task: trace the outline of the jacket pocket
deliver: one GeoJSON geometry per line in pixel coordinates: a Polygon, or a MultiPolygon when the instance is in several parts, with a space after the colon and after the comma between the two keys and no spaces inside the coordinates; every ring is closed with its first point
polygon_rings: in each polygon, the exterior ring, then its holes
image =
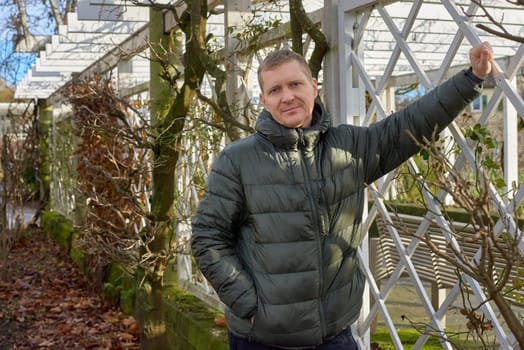
{"type": "Polygon", "coordinates": [[[257,307],[255,310],[254,314],[249,318],[248,322],[250,323],[249,334],[249,339],[250,341],[253,340],[256,333],[256,325],[258,313],[258,311],[260,307],[260,299],[257,295],[257,300],[258,302],[257,307]]]}

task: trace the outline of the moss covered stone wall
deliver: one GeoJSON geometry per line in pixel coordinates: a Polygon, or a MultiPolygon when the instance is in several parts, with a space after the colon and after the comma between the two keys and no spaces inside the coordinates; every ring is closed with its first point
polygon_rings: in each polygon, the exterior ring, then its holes
{"type": "MultiPolygon", "coordinates": [[[[211,309],[196,297],[178,288],[174,285],[168,285],[164,291],[166,325],[170,344],[170,349],[175,350],[227,350],[227,332],[225,327],[216,324],[215,319],[223,316],[220,312],[211,309]]],[[[42,213],[41,222],[42,229],[69,254],[74,262],[88,275],[91,273],[88,269],[89,264],[85,261],[86,257],[75,245],[76,234],[72,220],[65,216],[52,210],[42,213]]],[[[114,264],[108,268],[103,288],[104,297],[117,301],[121,309],[128,314],[133,314],[134,306],[134,294],[133,281],[121,271],[118,265],[114,264]]]]}

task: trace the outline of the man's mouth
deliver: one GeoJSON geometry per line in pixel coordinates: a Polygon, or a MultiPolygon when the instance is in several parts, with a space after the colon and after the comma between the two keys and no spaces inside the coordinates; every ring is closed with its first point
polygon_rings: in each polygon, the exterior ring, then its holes
{"type": "Polygon", "coordinates": [[[294,106],[294,107],[284,109],[283,111],[282,109],[282,113],[289,113],[293,112],[298,109],[298,106],[294,106]]]}

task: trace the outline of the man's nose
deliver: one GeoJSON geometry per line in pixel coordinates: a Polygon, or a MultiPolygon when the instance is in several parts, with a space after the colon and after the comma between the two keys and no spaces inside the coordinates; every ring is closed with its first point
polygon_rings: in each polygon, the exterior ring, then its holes
{"type": "Polygon", "coordinates": [[[284,102],[288,102],[293,100],[294,98],[294,94],[292,90],[290,89],[285,88],[284,90],[283,88],[283,95],[282,99],[284,102]]]}

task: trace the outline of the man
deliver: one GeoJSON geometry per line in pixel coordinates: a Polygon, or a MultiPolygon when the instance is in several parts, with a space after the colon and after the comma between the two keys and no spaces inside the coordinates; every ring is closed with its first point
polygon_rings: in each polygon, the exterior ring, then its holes
{"type": "Polygon", "coordinates": [[[329,116],[317,99],[318,88],[303,57],[291,51],[283,50],[271,54],[260,66],[258,76],[261,91],[260,98],[264,108],[257,120],[256,134],[228,145],[215,160],[207,180],[206,191],[199,204],[192,222],[193,231],[192,248],[197,264],[225,304],[230,347],[237,350],[300,349],[358,349],[349,327],[359,316],[365,279],[358,265],[357,249],[362,239],[361,226],[365,187],[398,166],[419,150],[409,133],[419,140],[443,129],[479,94],[482,82],[491,71],[492,54],[486,42],[470,50],[471,68],[459,73],[403,110],[366,128],[349,125],[333,127],[329,116]]]}

